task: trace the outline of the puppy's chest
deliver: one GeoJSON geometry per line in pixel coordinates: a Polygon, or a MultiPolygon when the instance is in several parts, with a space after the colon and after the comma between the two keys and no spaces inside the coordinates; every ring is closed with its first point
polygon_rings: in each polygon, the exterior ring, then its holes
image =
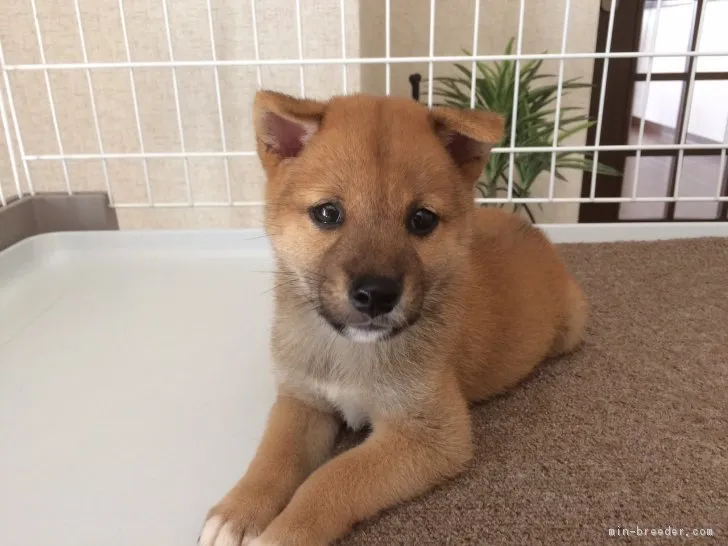
{"type": "Polygon", "coordinates": [[[353,387],[332,382],[309,380],[306,387],[317,397],[322,399],[332,407],[338,411],[348,427],[354,430],[359,430],[371,421],[371,416],[373,409],[370,405],[373,397],[367,395],[361,390],[353,387]]]}
{"type": "Polygon", "coordinates": [[[395,352],[382,350],[373,344],[353,342],[342,337],[335,337],[329,326],[308,320],[295,320],[289,316],[277,324],[274,346],[276,355],[274,367],[278,383],[290,392],[296,393],[303,400],[326,411],[337,411],[351,429],[357,430],[369,423],[377,416],[389,416],[403,412],[417,403],[419,393],[422,389],[416,375],[405,374],[406,364],[395,352]]]}
{"type": "Polygon", "coordinates": [[[393,380],[388,373],[382,371],[372,356],[356,349],[346,352],[330,351],[325,358],[320,351],[307,351],[307,344],[302,344],[296,352],[287,352],[279,353],[275,367],[277,380],[285,389],[296,394],[305,401],[326,411],[337,411],[349,427],[357,431],[371,421],[374,413],[388,413],[396,409],[400,404],[400,398],[405,393],[398,391],[395,385],[397,381],[393,380]]]}
{"type": "Polygon", "coordinates": [[[397,404],[397,394],[380,384],[382,378],[373,368],[369,362],[363,363],[353,356],[350,360],[338,360],[318,366],[314,363],[309,367],[304,367],[288,375],[288,382],[305,398],[318,405],[323,404],[325,409],[336,411],[351,429],[358,430],[371,422],[374,412],[385,411],[397,404]]]}

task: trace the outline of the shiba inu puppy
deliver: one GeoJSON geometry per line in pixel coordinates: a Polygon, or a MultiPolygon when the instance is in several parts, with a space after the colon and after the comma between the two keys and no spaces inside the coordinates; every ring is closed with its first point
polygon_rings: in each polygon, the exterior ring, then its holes
{"type": "Polygon", "coordinates": [[[260,91],[255,99],[254,114],[258,153],[267,176],[266,228],[278,263],[271,345],[278,391],[261,444],[245,475],[209,513],[198,542],[203,546],[311,546],[328,544],[345,535],[356,523],[421,494],[464,470],[472,455],[469,406],[518,384],[546,357],[570,351],[581,342],[588,306],[581,290],[545,234],[514,214],[474,206],[474,187],[492,148],[503,137],[503,119],[489,112],[435,107],[430,109],[411,100],[360,94],[326,101],[300,100],[270,91],[260,91]],[[363,443],[332,458],[332,448],[343,423],[355,429],[369,424],[372,432],[363,443]]]}

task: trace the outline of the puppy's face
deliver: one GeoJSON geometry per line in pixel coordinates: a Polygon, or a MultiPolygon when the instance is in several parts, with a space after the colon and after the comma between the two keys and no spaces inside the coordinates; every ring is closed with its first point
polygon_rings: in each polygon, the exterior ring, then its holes
{"type": "Polygon", "coordinates": [[[303,101],[264,91],[256,99],[256,125],[259,153],[268,176],[266,228],[280,262],[285,286],[295,289],[337,332],[356,341],[373,341],[397,335],[429,311],[435,311],[454,272],[466,264],[473,209],[473,182],[481,172],[491,146],[501,138],[502,120],[483,112],[430,110],[410,100],[360,95],[333,99],[327,103],[303,101]]]}

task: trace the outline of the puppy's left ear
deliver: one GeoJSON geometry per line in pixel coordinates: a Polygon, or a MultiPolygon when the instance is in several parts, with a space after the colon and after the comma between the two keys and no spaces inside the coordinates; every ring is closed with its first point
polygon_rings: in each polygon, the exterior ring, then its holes
{"type": "Polygon", "coordinates": [[[434,127],[434,131],[468,183],[474,185],[486,165],[491,149],[499,143],[504,135],[504,118],[492,112],[472,109],[459,109],[447,107],[433,107],[430,111],[430,117],[434,127]]]}

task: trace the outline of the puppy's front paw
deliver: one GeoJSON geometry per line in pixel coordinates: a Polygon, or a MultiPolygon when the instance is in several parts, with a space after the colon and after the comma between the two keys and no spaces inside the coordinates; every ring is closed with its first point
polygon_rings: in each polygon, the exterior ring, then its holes
{"type": "Polygon", "coordinates": [[[259,536],[277,514],[277,510],[267,502],[264,496],[258,497],[231,493],[209,512],[198,541],[198,546],[246,546],[251,544],[254,539],[259,536]]]}
{"type": "Polygon", "coordinates": [[[315,513],[297,514],[288,514],[284,511],[264,530],[262,534],[249,543],[248,546],[328,546],[330,542],[317,527],[316,522],[318,518],[315,513]]]}
{"type": "Polygon", "coordinates": [[[249,546],[282,546],[284,545],[278,542],[274,542],[266,541],[265,539],[261,538],[256,538],[251,541],[248,545],[249,546]]]}
{"type": "Polygon", "coordinates": [[[211,517],[206,521],[201,533],[198,543],[199,546],[237,546],[241,544],[249,544],[253,537],[258,535],[247,531],[245,524],[232,520],[226,520],[221,516],[217,515],[211,517]]]}

